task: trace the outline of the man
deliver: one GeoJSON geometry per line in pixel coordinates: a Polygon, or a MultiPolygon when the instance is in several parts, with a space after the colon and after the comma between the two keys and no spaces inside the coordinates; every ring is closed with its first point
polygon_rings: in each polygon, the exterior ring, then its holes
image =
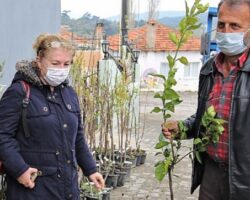
{"type": "MultiPolygon", "coordinates": [[[[250,0],[222,0],[219,5],[218,10],[218,19],[216,39],[221,52],[213,58],[208,61],[202,68],[200,74],[198,94],[198,106],[196,114],[189,118],[184,122],[188,129],[188,137],[195,138],[200,136],[200,129],[201,119],[208,106],[213,105],[217,113],[217,117],[228,121],[224,125],[224,130],[217,144],[209,144],[206,152],[202,157],[203,161],[201,165],[195,158],[192,179],[192,184],[191,193],[200,185],[199,200],[250,200],[250,66],[249,45],[245,43],[249,40],[250,16],[250,0]]],[[[163,127],[163,134],[170,139],[173,131],[163,127]]],[[[174,129],[178,128],[176,121],[174,129]]]]}

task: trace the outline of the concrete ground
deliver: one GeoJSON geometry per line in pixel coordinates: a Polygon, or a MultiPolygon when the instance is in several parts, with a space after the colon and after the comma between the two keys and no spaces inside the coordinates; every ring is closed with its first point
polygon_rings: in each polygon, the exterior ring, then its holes
{"type": "MultiPolygon", "coordinates": [[[[147,150],[147,156],[145,164],[138,167],[132,169],[130,178],[127,181],[123,187],[119,187],[112,191],[111,196],[111,200],[170,200],[168,182],[167,178],[160,183],[155,179],[154,174],[154,165],[157,159],[155,155],[157,151],[153,148],[157,142],[158,136],[161,130],[160,126],[162,122],[161,116],[160,114],[150,113],[154,106],[160,105],[159,99],[153,99],[153,92],[142,92],[140,98],[140,104],[142,121],[145,116],[145,134],[142,141],[141,145],[143,149],[147,150]]],[[[186,158],[178,164],[175,170],[175,174],[173,182],[174,183],[173,188],[174,188],[175,200],[196,200],[198,195],[198,190],[192,195],[190,195],[191,169],[191,162],[189,158],[186,158]]],[[[175,119],[184,119],[194,113],[196,109],[197,95],[198,94],[191,92],[180,93],[183,100],[182,104],[176,107],[176,111],[172,118],[175,119]]],[[[193,145],[191,140],[182,141],[184,145],[189,147],[193,145]]],[[[180,154],[184,154],[188,149],[183,149],[180,154]]]]}

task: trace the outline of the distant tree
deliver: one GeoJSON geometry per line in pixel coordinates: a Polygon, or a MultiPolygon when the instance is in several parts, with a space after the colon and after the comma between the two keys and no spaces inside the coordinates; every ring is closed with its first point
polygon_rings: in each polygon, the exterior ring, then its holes
{"type": "Polygon", "coordinates": [[[138,21],[137,19],[135,22],[135,27],[140,27],[145,25],[146,23],[146,21],[141,19],[141,20],[138,21]]]}
{"type": "Polygon", "coordinates": [[[61,14],[61,23],[64,25],[68,25],[71,21],[70,16],[68,14],[72,11],[68,10],[63,10],[61,14]]]}
{"type": "Polygon", "coordinates": [[[111,21],[106,19],[102,19],[100,20],[104,25],[104,29],[106,34],[109,35],[113,35],[118,33],[120,23],[116,21],[111,21]]]}

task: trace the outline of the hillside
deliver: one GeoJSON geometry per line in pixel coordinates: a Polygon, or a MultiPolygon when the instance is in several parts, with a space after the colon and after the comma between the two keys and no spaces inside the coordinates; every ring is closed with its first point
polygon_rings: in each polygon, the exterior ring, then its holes
{"type": "MultiPolygon", "coordinates": [[[[69,11],[64,11],[61,15],[61,19],[62,25],[66,25],[70,26],[72,32],[81,35],[88,37],[93,37],[95,26],[97,22],[101,22],[104,24],[104,28],[107,35],[112,35],[118,33],[119,27],[119,22],[120,16],[114,16],[106,19],[102,19],[97,16],[94,16],[89,13],[87,13],[83,14],[83,16],[77,19],[71,19],[68,14],[69,11]]],[[[160,12],[159,15],[159,19],[158,21],[170,27],[175,28],[177,27],[179,22],[184,15],[184,12],[176,11],[168,11],[164,12],[160,12]]],[[[143,13],[135,17],[135,25],[136,27],[144,25],[146,22],[147,17],[147,13],[143,13]]],[[[202,24],[206,24],[207,18],[207,13],[200,15],[200,20],[202,24]]],[[[195,35],[200,36],[202,30],[198,30],[195,34],[195,35]]]]}

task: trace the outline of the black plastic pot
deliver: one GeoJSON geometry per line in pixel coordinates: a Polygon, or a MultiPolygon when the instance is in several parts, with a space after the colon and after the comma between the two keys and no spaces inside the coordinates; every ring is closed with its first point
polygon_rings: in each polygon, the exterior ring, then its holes
{"type": "Polygon", "coordinates": [[[119,187],[124,186],[126,178],[126,176],[127,172],[123,172],[119,171],[121,172],[116,172],[117,176],[118,174],[117,187],[119,187]]]}
{"type": "Polygon", "coordinates": [[[131,165],[131,169],[132,168],[136,167],[136,159],[137,161],[136,157],[132,157],[134,158],[126,159],[132,163],[131,165]]]}
{"type": "Polygon", "coordinates": [[[102,200],[110,200],[110,191],[108,191],[103,193],[102,194],[102,200]]]}
{"type": "Polygon", "coordinates": [[[141,164],[141,155],[137,154],[139,155],[136,155],[136,166],[140,166],[141,164]]]}
{"type": "Polygon", "coordinates": [[[127,174],[126,173],[126,178],[130,178],[131,172],[131,167],[129,166],[122,166],[124,167],[120,167],[119,170],[122,172],[126,172],[127,174]]]}
{"type": "Polygon", "coordinates": [[[141,155],[141,157],[140,164],[144,164],[146,159],[147,154],[145,153],[141,155]]]}
{"type": "Polygon", "coordinates": [[[85,196],[85,200],[102,200],[102,198],[97,197],[85,196]]]}
{"type": "Polygon", "coordinates": [[[107,177],[106,181],[105,182],[106,187],[110,187],[115,188],[117,187],[118,177],[118,175],[116,174],[109,174],[107,177]]]}

